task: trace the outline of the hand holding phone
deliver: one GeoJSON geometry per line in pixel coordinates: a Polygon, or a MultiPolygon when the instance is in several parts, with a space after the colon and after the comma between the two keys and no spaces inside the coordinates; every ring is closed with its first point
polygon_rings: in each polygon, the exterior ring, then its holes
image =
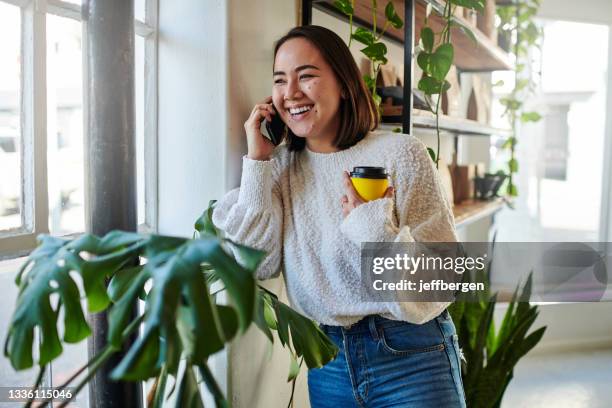
{"type": "Polygon", "coordinates": [[[248,152],[246,157],[256,160],[269,160],[275,146],[269,138],[262,133],[262,126],[265,126],[266,118],[269,123],[274,117],[278,115],[272,104],[272,96],[265,98],[262,102],[255,105],[251,113],[244,126],[246,132],[248,152]]]}
{"type": "Polygon", "coordinates": [[[261,133],[267,138],[276,146],[277,146],[283,141],[286,136],[287,131],[287,127],[280,117],[273,104],[272,106],[274,110],[275,114],[271,115],[271,120],[266,119],[262,121],[260,129],[261,133]]]}

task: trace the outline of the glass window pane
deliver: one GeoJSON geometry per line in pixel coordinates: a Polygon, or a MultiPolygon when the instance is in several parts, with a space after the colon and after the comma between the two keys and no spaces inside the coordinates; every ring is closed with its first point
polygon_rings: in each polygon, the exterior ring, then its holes
{"type": "MultiPolygon", "coordinates": [[[[1,333],[3,340],[6,335],[6,331],[14,310],[18,293],[18,289],[14,281],[18,271],[27,258],[19,258],[0,262],[0,287],[3,288],[3,296],[0,297],[0,317],[3,327],[1,333]]],[[[0,384],[4,387],[14,387],[33,386],[38,372],[38,366],[36,365],[32,368],[21,371],[15,371],[11,365],[9,359],[3,356],[0,360],[0,384]]],[[[16,406],[19,404],[0,404],[0,406],[16,406]]],[[[35,347],[35,359],[38,353],[38,347],[35,347]]]]}
{"type": "Polygon", "coordinates": [[[50,233],[58,235],[84,231],[84,172],[82,92],[82,71],[81,22],[48,14],[47,19],[47,96],[48,100],[47,121],[48,140],[47,145],[49,205],[49,223],[50,233]]]}
{"type": "Polygon", "coordinates": [[[135,90],[136,112],[136,151],[137,155],[136,159],[137,165],[137,216],[139,225],[145,223],[145,166],[144,147],[145,143],[144,134],[144,108],[145,102],[144,78],[145,80],[144,57],[145,39],[136,35],[135,42],[135,90]]]}
{"type": "MultiPolygon", "coordinates": [[[[146,12],[145,10],[146,4],[146,0],[134,0],[134,4],[135,18],[143,22],[145,21],[146,12]]],[[[61,0],[68,3],[77,4],[82,4],[82,0],[61,0]]]]}
{"type": "Polygon", "coordinates": [[[21,227],[21,164],[20,105],[21,63],[20,46],[21,37],[20,30],[20,8],[0,2],[0,231],[21,227]]]}
{"type": "Polygon", "coordinates": [[[143,22],[145,21],[146,13],[145,8],[146,4],[146,0],[134,0],[135,14],[135,18],[143,22]]]}

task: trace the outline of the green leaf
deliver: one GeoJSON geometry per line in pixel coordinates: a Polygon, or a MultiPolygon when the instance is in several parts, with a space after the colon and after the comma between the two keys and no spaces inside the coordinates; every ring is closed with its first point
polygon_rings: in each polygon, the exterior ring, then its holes
{"type": "Polygon", "coordinates": [[[431,72],[431,76],[439,81],[443,81],[450,70],[453,60],[454,50],[452,44],[448,43],[439,46],[434,53],[430,56],[431,72]]]}
{"type": "Polygon", "coordinates": [[[507,187],[507,193],[509,196],[514,197],[518,196],[518,192],[516,186],[513,184],[509,183],[507,187]]]}
{"type": "Polygon", "coordinates": [[[400,29],[403,27],[403,22],[399,15],[397,13],[394,7],[393,1],[389,1],[386,6],[385,9],[385,15],[387,19],[395,29],[400,29]]]}
{"type": "Polygon", "coordinates": [[[523,123],[530,122],[537,122],[541,119],[541,115],[537,112],[525,112],[521,114],[521,120],[523,123]]]}
{"type": "Polygon", "coordinates": [[[258,301],[258,306],[256,310],[256,315],[254,321],[256,325],[266,336],[272,344],[274,340],[272,333],[270,329],[277,330],[276,321],[274,315],[274,311],[270,305],[266,300],[266,296],[264,292],[258,287],[257,295],[258,301]]]}
{"type": "Polygon", "coordinates": [[[175,408],[204,408],[200,394],[198,384],[191,364],[187,363],[180,381],[175,403],[175,408]]]}
{"type": "Polygon", "coordinates": [[[366,75],[363,76],[363,79],[368,89],[372,89],[373,88],[375,83],[374,80],[371,76],[366,74],[366,75]]]}
{"type": "Polygon", "coordinates": [[[217,236],[219,235],[217,229],[212,221],[212,216],[216,202],[216,200],[211,200],[208,207],[199,218],[195,221],[195,229],[200,235],[205,233],[217,236]]]}
{"type": "Polygon", "coordinates": [[[107,289],[108,295],[112,301],[116,303],[124,294],[128,289],[133,281],[143,269],[145,266],[137,266],[133,267],[127,268],[118,271],[114,275],[109,284],[107,289]]]}
{"type": "Polygon", "coordinates": [[[386,65],[388,59],[384,56],[387,54],[387,48],[385,44],[381,42],[377,42],[370,45],[362,49],[361,52],[374,62],[381,62],[386,65]]]}
{"type": "Polygon", "coordinates": [[[374,44],[376,40],[374,36],[371,31],[361,27],[358,27],[355,31],[351,36],[352,38],[361,43],[368,46],[374,44]]]}
{"type": "Polygon", "coordinates": [[[419,81],[418,85],[418,89],[424,92],[429,95],[439,94],[441,90],[442,94],[443,93],[450,89],[450,84],[447,80],[443,83],[439,81],[434,78],[426,76],[419,81]]]}
{"type": "Polygon", "coordinates": [[[525,88],[529,85],[530,81],[529,79],[521,79],[519,80],[518,80],[515,86],[515,91],[519,91],[525,88]]]}
{"type": "Polygon", "coordinates": [[[424,73],[430,76],[430,72],[431,70],[430,65],[431,53],[426,52],[422,51],[424,52],[420,52],[417,56],[417,62],[418,66],[422,69],[424,73]]]}
{"type": "Polygon", "coordinates": [[[263,260],[266,254],[264,251],[259,250],[239,244],[226,238],[227,243],[228,241],[234,249],[238,259],[243,266],[249,271],[254,273],[263,260]]]}
{"type": "Polygon", "coordinates": [[[508,161],[509,172],[514,173],[518,171],[518,163],[516,159],[513,158],[508,161]]]}
{"type": "Polygon", "coordinates": [[[427,150],[429,154],[429,155],[434,163],[436,162],[436,154],[434,150],[432,148],[428,147],[427,146],[427,150]]]}
{"type": "Polygon", "coordinates": [[[288,375],[287,382],[289,382],[297,378],[300,368],[300,363],[299,365],[297,359],[291,352],[290,355],[290,366],[288,375]]]}
{"type": "Polygon", "coordinates": [[[353,8],[349,0],[335,0],[334,2],[334,6],[340,11],[346,15],[351,16],[354,12],[353,8]]]}
{"type": "Polygon", "coordinates": [[[423,27],[421,31],[421,38],[420,36],[423,46],[424,49],[427,53],[431,53],[433,51],[434,41],[434,34],[433,30],[429,27],[423,27]]]}
{"type": "Polygon", "coordinates": [[[503,80],[499,80],[492,85],[494,87],[500,87],[504,85],[505,84],[503,80]]]}
{"type": "Polygon", "coordinates": [[[376,106],[380,106],[381,102],[382,102],[382,98],[377,93],[373,93],[375,94],[372,94],[373,99],[376,106]]]}
{"type": "Polygon", "coordinates": [[[517,141],[515,137],[513,136],[512,136],[507,139],[506,140],[502,146],[502,148],[506,149],[509,148],[513,148],[516,144],[517,141]]]}
{"type": "Polygon", "coordinates": [[[5,343],[5,355],[10,358],[11,364],[17,370],[28,368],[33,365],[32,349],[34,345],[34,328],[39,327],[41,340],[39,347],[39,365],[45,365],[57,357],[62,353],[62,346],[58,335],[57,320],[60,309],[64,307],[64,341],[74,343],[86,338],[90,333],[80,302],[79,288],[69,273],[74,267],[78,267],[83,260],[65,249],[68,241],[45,235],[39,237],[39,247],[33,252],[16,279],[20,287],[15,310],[11,319],[5,343]],[[55,293],[59,294],[59,301],[56,311],[52,308],[50,298],[55,293]]]}
{"type": "Polygon", "coordinates": [[[517,110],[521,108],[522,104],[523,103],[519,101],[514,98],[500,98],[500,103],[505,106],[510,110],[516,111],[517,110]]]}

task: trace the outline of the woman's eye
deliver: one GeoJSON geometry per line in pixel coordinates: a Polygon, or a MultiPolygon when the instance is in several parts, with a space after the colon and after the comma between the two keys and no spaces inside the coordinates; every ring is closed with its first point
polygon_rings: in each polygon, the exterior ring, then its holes
{"type": "Polygon", "coordinates": [[[284,80],[282,79],[277,79],[273,82],[276,84],[280,84],[284,83],[284,80]]]}
{"type": "Polygon", "coordinates": [[[305,74],[301,76],[300,75],[300,79],[305,79],[314,77],[314,76],[309,74],[305,74]]]}

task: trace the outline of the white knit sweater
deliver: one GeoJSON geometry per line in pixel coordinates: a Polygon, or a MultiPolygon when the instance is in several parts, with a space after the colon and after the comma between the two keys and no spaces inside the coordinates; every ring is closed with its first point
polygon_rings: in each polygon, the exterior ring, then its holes
{"type": "Polygon", "coordinates": [[[316,153],[305,149],[300,152],[290,152],[284,145],[277,147],[269,161],[243,160],[241,187],[227,193],[217,204],[213,214],[213,222],[235,241],[268,252],[257,272],[259,280],[278,276],[282,269],[286,281],[288,296],[292,306],[317,322],[330,325],[348,326],[371,314],[379,314],[387,318],[421,324],[437,316],[449,304],[429,302],[365,302],[361,300],[360,242],[457,242],[453,216],[434,165],[421,141],[413,136],[376,130],[351,148],[333,153],[316,153]],[[350,171],[356,166],[381,166],[386,168],[395,191],[395,199],[385,198],[368,202],[355,208],[343,219],[340,199],[346,193],[342,178],[344,169],[350,171]]]}

